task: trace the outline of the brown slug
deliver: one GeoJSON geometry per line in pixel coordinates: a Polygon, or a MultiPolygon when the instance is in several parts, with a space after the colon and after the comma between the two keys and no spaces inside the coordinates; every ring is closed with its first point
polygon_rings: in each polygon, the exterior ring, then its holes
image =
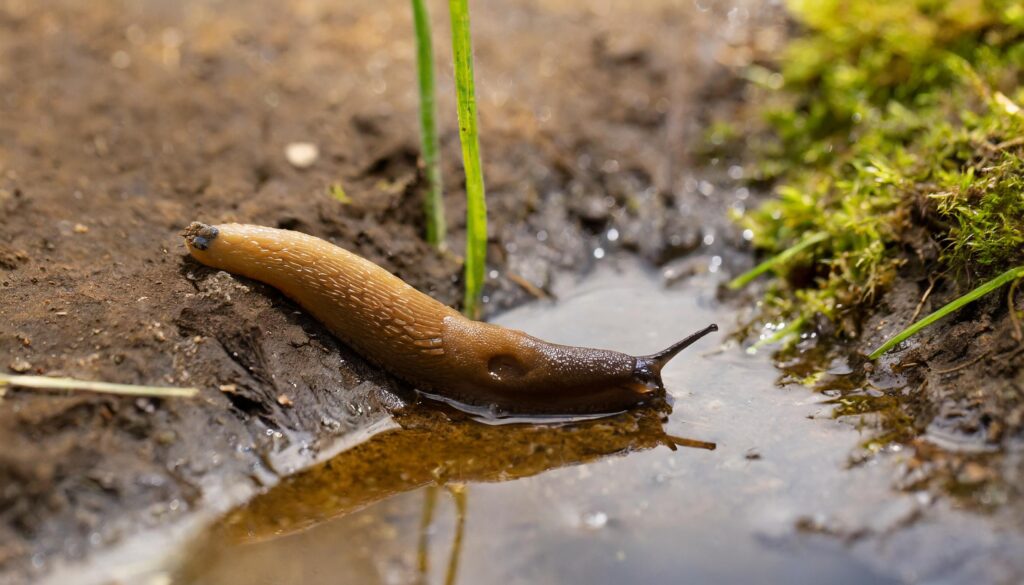
{"type": "Polygon", "coordinates": [[[718,327],[714,324],[653,355],[636,357],[613,351],[548,343],[520,331],[468,319],[455,310],[427,296],[372,262],[323,240],[298,232],[244,224],[207,225],[195,222],[182,233],[192,256],[203,264],[270,284],[295,301],[358,353],[422,391],[465,404],[483,406],[499,412],[546,414],[608,413],[630,408],[664,392],[660,370],[679,352],[718,327]]]}

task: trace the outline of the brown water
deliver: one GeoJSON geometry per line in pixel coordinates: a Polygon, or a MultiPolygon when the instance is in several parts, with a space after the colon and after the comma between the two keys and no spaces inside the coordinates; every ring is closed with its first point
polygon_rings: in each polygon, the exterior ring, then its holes
{"type": "MultiPolygon", "coordinates": [[[[318,467],[294,477],[225,518],[199,542],[173,580],[181,584],[212,584],[597,583],[736,583],[1019,582],[1024,574],[1024,542],[1018,532],[997,529],[987,518],[960,512],[924,493],[897,492],[891,488],[905,457],[896,447],[856,467],[848,464],[850,453],[866,438],[847,422],[834,419],[826,398],[799,386],[777,387],[777,372],[764,352],[749,355],[717,334],[673,361],[663,375],[675,403],[670,411],[648,410],[570,424],[482,424],[456,412],[415,407],[384,422],[369,438],[318,467]]],[[[505,314],[498,322],[557,342],[607,347],[637,354],[649,353],[713,321],[728,329],[734,324],[729,309],[714,302],[712,276],[690,279],[683,289],[665,290],[652,274],[608,267],[554,304],[539,303],[505,314]]]]}

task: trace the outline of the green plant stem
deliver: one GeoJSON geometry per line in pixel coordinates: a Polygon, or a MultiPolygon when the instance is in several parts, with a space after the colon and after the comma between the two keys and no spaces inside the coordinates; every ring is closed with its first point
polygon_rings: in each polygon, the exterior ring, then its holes
{"type": "Polygon", "coordinates": [[[0,388],[7,385],[14,387],[20,387],[37,389],[74,390],[134,396],[161,397],[194,397],[199,393],[197,388],[145,386],[78,380],[70,378],[27,375],[6,375],[0,374],[0,388]]]}
{"type": "Polygon", "coordinates": [[[787,262],[804,250],[827,239],[829,234],[823,232],[819,232],[806,237],[798,243],[759,264],[752,269],[737,277],[728,283],[729,288],[735,290],[743,287],[760,275],[777,265],[787,262]]]}
{"type": "Polygon", "coordinates": [[[908,327],[876,349],[868,357],[872,360],[876,359],[893,347],[945,316],[1010,282],[1024,277],[1024,265],[1009,270],[990,280],[964,295],[949,303],[908,327]]]}
{"type": "Polygon", "coordinates": [[[487,235],[486,203],[478,136],[469,14],[467,0],[448,0],[452,26],[452,38],[460,134],[466,180],[467,214],[466,221],[467,227],[465,264],[464,268],[465,284],[464,313],[471,318],[479,316],[479,302],[481,297],[485,270],[487,235]]]}
{"type": "Polygon", "coordinates": [[[790,335],[798,333],[805,323],[807,319],[800,317],[795,319],[790,323],[769,337],[762,339],[753,344],[749,349],[755,351],[764,346],[776,343],[781,341],[790,335]]]}
{"type": "Polygon", "coordinates": [[[434,63],[429,15],[424,0],[411,0],[414,22],[417,51],[417,67],[419,84],[421,149],[428,189],[425,202],[426,238],[429,243],[439,248],[444,248],[446,234],[446,226],[443,202],[443,190],[439,154],[439,140],[436,123],[435,86],[434,63]]]}

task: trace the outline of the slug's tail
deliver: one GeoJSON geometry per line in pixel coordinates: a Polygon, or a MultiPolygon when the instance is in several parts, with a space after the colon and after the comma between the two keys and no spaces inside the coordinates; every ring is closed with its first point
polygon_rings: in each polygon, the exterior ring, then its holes
{"type": "Polygon", "coordinates": [[[661,377],[661,371],[666,364],[680,352],[708,334],[718,330],[717,324],[712,324],[707,327],[692,334],[680,341],[659,352],[650,355],[637,357],[635,366],[634,375],[639,381],[649,386],[653,386],[660,389],[664,389],[661,377]]]}

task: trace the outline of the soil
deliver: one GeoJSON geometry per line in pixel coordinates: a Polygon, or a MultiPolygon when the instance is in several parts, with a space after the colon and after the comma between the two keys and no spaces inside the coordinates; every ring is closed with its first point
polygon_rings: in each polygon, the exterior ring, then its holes
{"type": "MultiPolygon", "coordinates": [[[[451,252],[439,252],[424,243],[412,28],[406,3],[289,1],[95,2],[0,2],[0,366],[18,372],[117,382],[199,387],[198,400],[150,399],[8,389],[0,408],[0,524],[0,582],[17,582],[45,573],[56,563],[81,559],[146,528],[171,522],[229,489],[273,483],[289,470],[276,467],[272,455],[288,447],[314,452],[319,438],[339,435],[365,424],[400,385],[355,355],[273,289],[200,266],[186,257],[178,232],[192,221],[253,223],[295,229],[331,240],[378,263],[446,304],[459,304],[464,205],[446,12],[433,14],[439,73],[439,110],[451,252]],[[309,168],[297,168],[284,157],[288,143],[313,142],[320,154],[309,168]],[[331,195],[334,185],[344,188],[345,202],[331,195]]],[[[622,8],[609,3],[506,0],[473,5],[478,89],[491,228],[486,312],[530,300],[559,274],[580,274],[596,261],[594,248],[626,250],[662,265],[698,247],[725,216],[681,214],[706,198],[685,170],[689,143],[696,139],[697,95],[707,74],[696,31],[715,16],[666,1],[622,8]]]]}

